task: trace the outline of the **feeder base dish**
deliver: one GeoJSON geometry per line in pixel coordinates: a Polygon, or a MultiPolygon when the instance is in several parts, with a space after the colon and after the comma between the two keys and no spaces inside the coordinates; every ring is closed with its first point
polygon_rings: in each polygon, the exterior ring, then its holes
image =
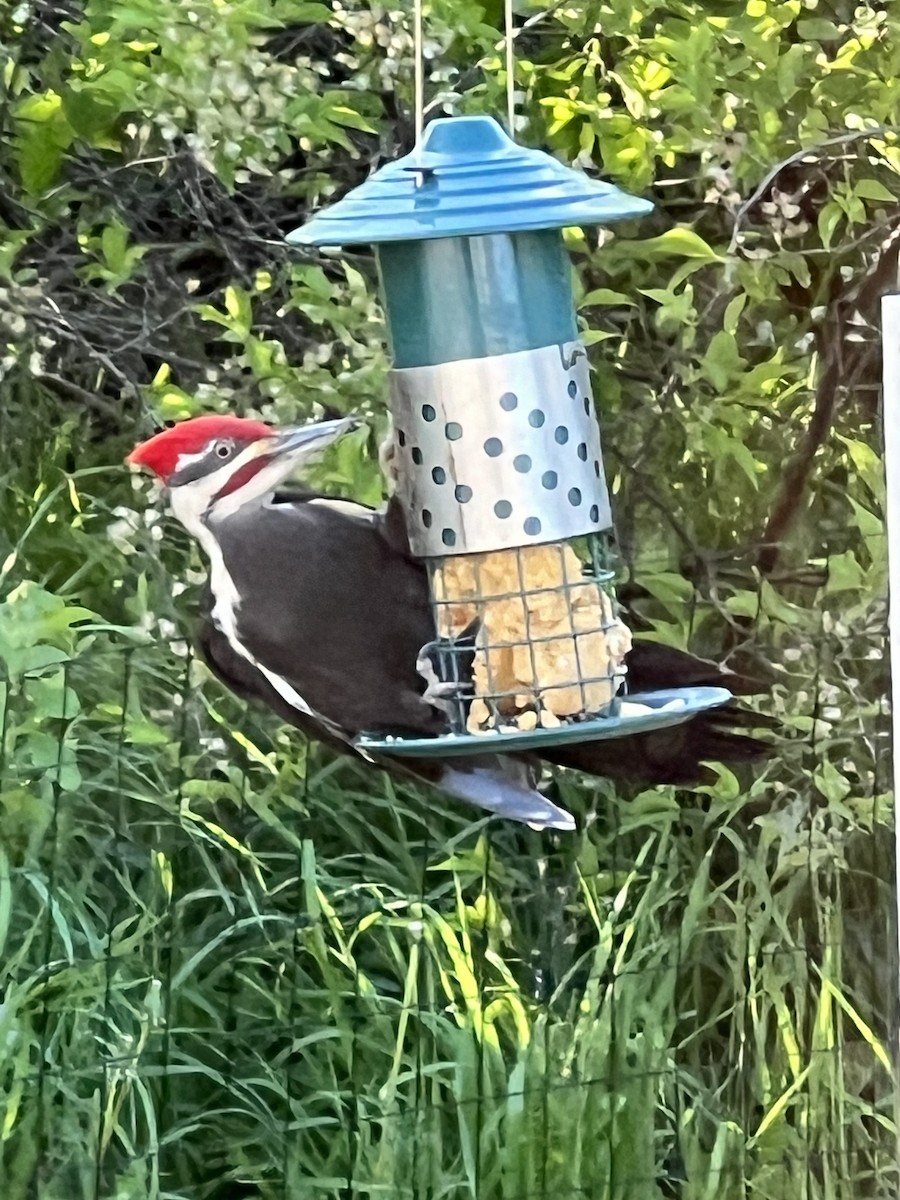
{"type": "Polygon", "coordinates": [[[362,734],[353,743],[361,749],[399,757],[441,758],[486,753],[525,751],[542,746],[573,744],[619,738],[682,724],[698,713],[727,703],[734,698],[729,690],[717,687],[688,687],[622,695],[613,702],[609,715],[562,724],[557,727],[511,732],[493,729],[477,734],[449,734],[434,738],[409,738],[362,734]]]}

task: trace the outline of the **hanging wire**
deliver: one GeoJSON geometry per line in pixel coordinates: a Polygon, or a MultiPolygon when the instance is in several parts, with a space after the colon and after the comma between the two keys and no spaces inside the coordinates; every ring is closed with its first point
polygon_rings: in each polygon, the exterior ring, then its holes
{"type": "MultiPolygon", "coordinates": [[[[415,134],[416,147],[421,143],[424,127],[425,104],[424,99],[424,76],[425,72],[423,34],[423,0],[414,0],[414,86],[415,134]]],[[[511,137],[515,138],[515,86],[514,17],[512,0],[504,0],[504,35],[506,82],[507,120],[508,130],[511,137]]]]}
{"type": "Polygon", "coordinates": [[[513,7],[512,0],[504,0],[504,29],[506,64],[507,120],[510,137],[515,138],[515,86],[514,69],[515,65],[513,19],[513,7]]]}
{"type": "Polygon", "coordinates": [[[423,0],[414,0],[414,48],[415,70],[415,124],[416,146],[418,147],[421,141],[424,127],[424,60],[423,37],[423,0]]]}

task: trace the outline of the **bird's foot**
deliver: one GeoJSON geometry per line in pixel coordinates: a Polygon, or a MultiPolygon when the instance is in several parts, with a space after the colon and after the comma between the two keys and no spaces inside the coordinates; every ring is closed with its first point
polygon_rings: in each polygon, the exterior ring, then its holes
{"type": "Polygon", "coordinates": [[[428,682],[428,686],[422,696],[422,700],[427,704],[442,711],[451,721],[458,716],[458,705],[471,697],[472,691],[471,685],[453,681],[445,682],[435,679],[428,682]]]}
{"type": "Polygon", "coordinates": [[[471,695],[473,690],[472,685],[461,681],[436,681],[430,683],[424,695],[427,700],[443,699],[449,696],[459,697],[465,695],[471,695]]]}

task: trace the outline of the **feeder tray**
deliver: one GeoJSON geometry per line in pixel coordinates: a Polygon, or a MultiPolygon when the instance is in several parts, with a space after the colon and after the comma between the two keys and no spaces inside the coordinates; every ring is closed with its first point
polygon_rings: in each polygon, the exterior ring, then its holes
{"type": "Polygon", "coordinates": [[[701,712],[725,704],[734,698],[727,689],[715,687],[690,687],[631,694],[616,698],[607,716],[586,719],[552,729],[536,729],[529,732],[510,733],[497,731],[478,735],[465,734],[426,738],[389,737],[362,734],[353,743],[362,749],[404,757],[437,757],[533,750],[540,746],[554,746],[618,738],[679,725],[701,712]],[[628,707],[640,706],[653,710],[645,713],[627,714],[628,707]],[[623,706],[627,715],[618,715],[623,706]]]}
{"type": "Polygon", "coordinates": [[[605,223],[648,213],[652,205],[566,167],[546,154],[517,146],[490,117],[460,117],[433,122],[412,154],[380,170],[361,186],[288,237],[292,243],[321,246],[375,245],[394,359],[390,377],[393,442],[389,455],[411,549],[427,566],[436,636],[417,662],[428,700],[447,714],[447,734],[429,738],[394,737],[376,730],[358,739],[358,746],[395,755],[456,755],[605,739],[677,724],[731,698],[724,688],[689,688],[622,697],[631,635],[619,616],[609,561],[611,515],[585,348],[578,340],[569,261],[560,230],[567,226],[605,223]]]}

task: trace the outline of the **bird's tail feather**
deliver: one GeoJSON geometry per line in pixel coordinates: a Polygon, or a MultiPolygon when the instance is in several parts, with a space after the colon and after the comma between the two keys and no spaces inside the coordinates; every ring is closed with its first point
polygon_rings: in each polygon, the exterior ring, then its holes
{"type": "Polygon", "coordinates": [[[628,678],[630,690],[642,692],[665,688],[695,686],[724,686],[735,695],[749,695],[766,691],[770,685],[764,680],[737,673],[728,668],[685,651],[662,643],[636,639],[627,657],[628,678]]]}
{"type": "Polygon", "coordinates": [[[775,721],[734,705],[699,714],[688,722],[668,728],[609,740],[546,748],[540,754],[546,761],[590,774],[646,786],[673,785],[686,787],[715,782],[716,775],[707,764],[717,762],[730,765],[758,762],[773,755],[775,743],[754,736],[747,731],[778,726],[775,721]]]}
{"type": "Polygon", "coordinates": [[[520,821],[536,829],[553,829],[571,831],[576,828],[574,818],[535,790],[517,781],[499,767],[479,767],[469,770],[461,770],[449,767],[444,771],[438,785],[448,793],[508,819],[520,821]]]}

